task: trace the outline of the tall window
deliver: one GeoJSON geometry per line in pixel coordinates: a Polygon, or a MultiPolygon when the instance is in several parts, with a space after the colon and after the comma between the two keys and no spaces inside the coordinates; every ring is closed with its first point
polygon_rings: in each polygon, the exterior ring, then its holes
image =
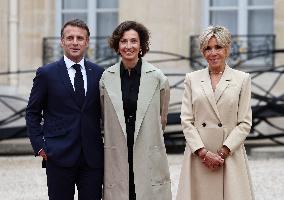
{"type": "Polygon", "coordinates": [[[218,25],[216,24],[227,26],[232,33],[236,35],[261,34],[273,34],[273,0],[204,0],[205,8],[205,14],[209,16],[205,18],[205,26],[211,24],[218,25]]]}
{"type": "Polygon", "coordinates": [[[71,19],[78,18],[86,22],[90,28],[91,36],[109,36],[117,25],[118,21],[118,0],[79,0],[81,1],[75,0],[56,0],[57,6],[57,12],[56,34],[59,34],[62,26],[65,22],[71,19]]]}

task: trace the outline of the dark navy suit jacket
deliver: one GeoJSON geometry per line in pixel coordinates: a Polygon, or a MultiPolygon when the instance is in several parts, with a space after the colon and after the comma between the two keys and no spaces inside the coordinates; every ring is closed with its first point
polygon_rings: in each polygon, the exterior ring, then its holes
{"type": "Polygon", "coordinates": [[[70,167],[74,166],[82,151],[89,166],[95,168],[103,168],[103,144],[100,125],[101,113],[99,87],[99,81],[104,70],[91,62],[85,61],[85,65],[87,78],[87,91],[84,104],[81,108],[76,100],[74,90],[68,74],[63,57],[61,60],[41,67],[37,70],[26,111],[26,122],[28,130],[28,134],[36,156],[42,147],[47,154],[48,160],[52,160],[56,164],[63,167],[70,167]]]}

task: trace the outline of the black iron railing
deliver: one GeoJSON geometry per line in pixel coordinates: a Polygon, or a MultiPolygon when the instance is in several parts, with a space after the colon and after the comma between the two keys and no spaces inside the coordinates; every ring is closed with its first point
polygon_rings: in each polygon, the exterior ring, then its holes
{"type": "MultiPolygon", "coordinates": [[[[118,61],[118,57],[115,52],[114,52],[108,47],[107,38],[108,37],[90,37],[89,47],[88,48],[85,55],[85,58],[98,64],[103,67],[106,67],[111,65],[118,61]]],[[[43,39],[43,54],[42,56],[43,64],[45,64],[53,62],[57,60],[63,56],[63,51],[61,47],[60,46],[60,37],[47,37],[43,39]]]]}
{"type": "MultiPolygon", "coordinates": [[[[248,137],[248,140],[254,140],[269,139],[275,143],[283,145],[284,129],[284,124],[279,122],[284,119],[284,93],[278,90],[284,80],[284,65],[263,70],[255,70],[248,72],[251,74],[252,82],[252,99],[253,121],[251,133],[248,137]],[[267,80],[268,76],[270,81],[265,81],[265,85],[263,80],[267,80]],[[263,129],[264,125],[268,128],[263,129]],[[274,119],[278,120],[278,122],[274,119]]],[[[27,100],[13,96],[4,95],[0,95],[0,106],[8,111],[6,116],[0,116],[0,140],[21,137],[26,137],[26,126],[8,126],[12,124],[25,116],[25,107],[27,100]],[[18,104],[18,108],[14,106],[18,104]]],[[[181,99],[177,99],[177,101],[171,101],[169,109],[170,113],[168,116],[168,125],[180,125],[180,113],[181,99]]],[[[183,90],[184,74],[180,73],[173,73],[169,74],[165,74],[169,77],[171,84],[171,90],[183,90]],[[174,79],[174,81],[170,80],[174,79]]],[[[183,133],[179,130],[175,131],[167,131],[166,137],[168,142],[176,140],[184,140],[183,133]]]]}
{"type": "MultiPolygon", "coordinates": [[[[232,67],[246,68],[254,69],[269,68],[274,66],[275,60],[275,55],[273,51],[275,48],[275,35],[270,34],[268,35],[232,35],[232,46],[230,55],[229,64],[232,67]]],[[[108,47],[107,38],[109,37],[91,37],[89,47],[86,53],[85,57],[90,60],[98,64],[103,67],[107,67],[113,64],[118,61],[118,56],[108,47]]],[[[60,46],[60,37],[47,37],[43,39],[43,57],[42,55],[43,65],[58,60],[63,54],[62,48],[60,46]]],[[[190,36],[190,53],[189,57],[187,57],[167,52],[159,52],[163,54],[173,55],[176,57],[175,60],[180,59],[186,59],[190,62],[190,66],[194,69],[198,69],[206,66],[206,63],[202,57],[199,50],[199,42],[198,37],[198,35],[190,36]]],[[[153,50],[152,53],[156,53],[153,50]]],[[[162,62],[166,62],[163,59],[162,62]]],[[[174,59],[169,59],[172,61],[174,59]]]]}
{"type": "MultiPolygon", "coordinates": [[[[279,93],[279,88],[284,78],[284,66],[274,67],[274,55],[277,53],[284,53],[284,49],[270,49],[270,45],[274,46],[274,36],[272,36],[273,43],[268,39],[267,49],[264,52],[264,46],[255,51],[241,51],[239,47],[235,51],[233,46],[232,52],[238,52],[231,55],[236,56],[235,60],[237,60],[237,55],[241,57],[239,62],[237,62],[232,67],[242,67],[243,63],[249,64],[250,59],[254,57],[263,59],[267,56],[266,60],[268,65],[262,64],[261,69],[249,68],[245,70],[251,74],[252,80],[252,97],[253,123],[251,133],[248,138],[254,140],[265,139],[269,139],[278,144],[283,144],[279,138],[284,138],[284,127],[283,123],[278,123],[274,121],[278,119],[283,121],[284,117],[284,95],[283,91],[279,93]],[[263,131],[262,126],[268,127],[269,133],[263,131]],[[271,81],[263,83],[263,80],[267,80],[268,75],[271,81]]],[[[7,115],[0,115],[0,140],[26,136],[26,128],[24,125],[18,126],[12,124],[25,117],[25,112],[26,100],[17,97],[4,95],[0,95],[0,106],[6,110],[7,115]]],[[[93,40],[87,52],[86,57],[101,65],[110,66],[111,63],[117,62],[118,56],[107,47],[106,38],[101,38],[100,42],[93,40]]],[[[203,60],[198,55],[191,55],[194,57],[187,57],[170,52],[152,51],[149,53],[162,55],[163,59],[149,60],[153,63],[158,63],[187,60],[192,65],[193,69],[205,67],[203,60]]],[[[56,60],[62,56],[62,52],[59,43],[59,38],[46,38],[44,43],[45,63],[52,62],[56,60]]],[[[171,102],[169,110],[168,122],[169,126],[180,124],[180,111],[181,99],[178,99],[177,102],[171,102]]],[[[171,90],[183,90],[184,74],[176,73],[167,74],[171,82],[171,90]]],[[[165,137],[172,141],[178,139],[184,140],[183,133],[179,130],[177,131],[168,131],[165,137]]],[[[34,72],[34,70],[24,70],[26,71],[8,72],[1,72],[0,75],[19,74],[34,72]]]]}

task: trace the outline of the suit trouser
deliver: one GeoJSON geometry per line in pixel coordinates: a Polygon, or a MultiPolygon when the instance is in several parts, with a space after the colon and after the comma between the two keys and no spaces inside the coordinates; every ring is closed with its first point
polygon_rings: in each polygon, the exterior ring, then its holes
{"type": "Polygon", "coordinates": [[[133,152],[134,140],[135,124],[135,120],[127,120],[126,125],[127,139],[128,153],[129,171],[129,200],[134,200],[136,199],[135,186],[134,180],[133,163],[133,152]]]}
{"type": "Polygon", "coordinates": [[[78,200],[100,200],[102,196],[103,169],[99,168],[90,168],[86,162],[86,161],[82,152],[78,161],[74,167],[62,167],[57,165],[53,162],[51,160],[47,160],[46,165],[46,169],[48,190],[49,200],[73,200],[75,192],[75,184],[77,185],[78,193],[78,200]]]}

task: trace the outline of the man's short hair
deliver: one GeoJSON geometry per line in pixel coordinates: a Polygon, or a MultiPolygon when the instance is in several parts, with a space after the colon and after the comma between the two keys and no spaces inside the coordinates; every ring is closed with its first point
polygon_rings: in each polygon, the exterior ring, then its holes
{"type": "Polygon", "coordinates": [[[73,26],[81,28],[87,31],[87,35],[88,37],[90,36],[90,32],[88,27],[86,23],[83,21],[79,19],[72,19],[74,20],[67,21],[63,26],[61,30],[61,38],[63,38],[64,34],[64,29],[68,26],[73,26]]]}

